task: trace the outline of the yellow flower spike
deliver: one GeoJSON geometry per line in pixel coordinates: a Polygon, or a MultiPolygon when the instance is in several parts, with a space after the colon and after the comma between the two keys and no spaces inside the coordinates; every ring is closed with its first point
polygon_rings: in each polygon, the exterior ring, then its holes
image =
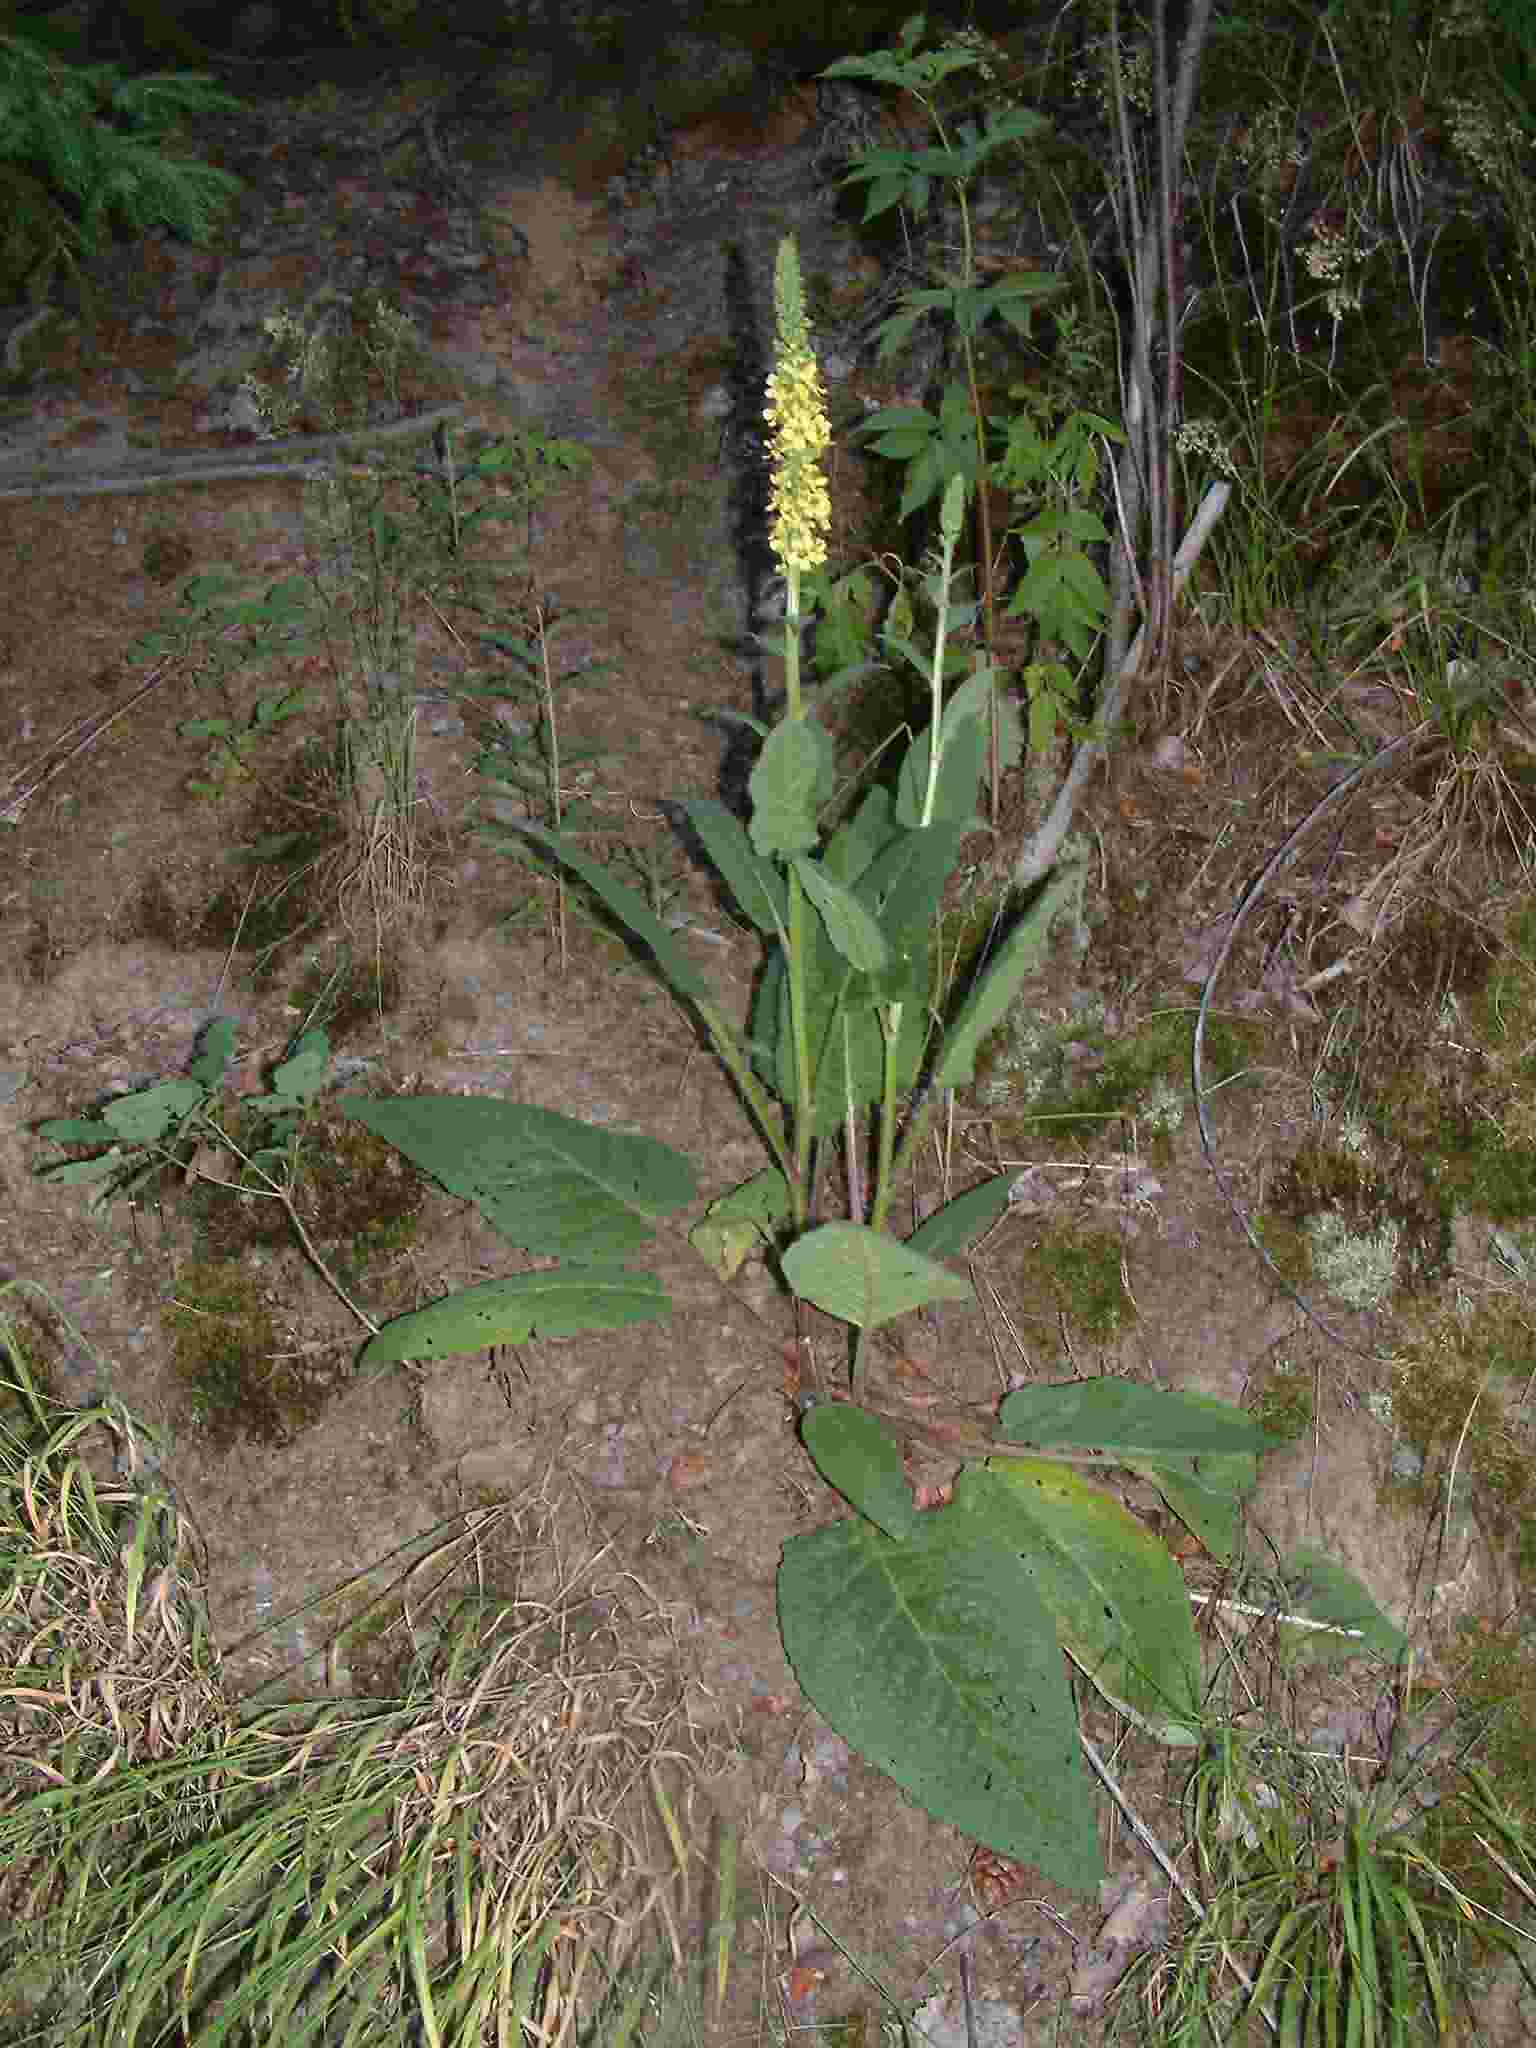
{"type": "Polygon", "coordinates": [[[781,241],[775,272],[776,347],[774,369],[768,379],[764,417],[771,428],[770,546],[797,595],[799,575],[825,563],[831,516],[830,496],[819,463],[832,437],[819,368],[810,344],[796,244],[791,236],[781,241]]]}

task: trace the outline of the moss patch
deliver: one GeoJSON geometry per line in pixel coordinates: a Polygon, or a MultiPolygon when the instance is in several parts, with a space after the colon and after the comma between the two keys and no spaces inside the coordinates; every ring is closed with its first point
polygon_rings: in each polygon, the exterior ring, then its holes
{"type": "Polygon", "coordinates": [[[231,1263],[195,1262],[182,1270],[166,1316],[174,1343],[175,1369],[184,1391],[185,1420],[217,1450],[226,1450],[242,1440],[282,1446],[317,1419],[333,1394],[350,1376],[350,1351],[342,1346],[307,1352],[280,1337],[265,1292],[254,1275],[231,1263]]]}
{"type": "Polygon", "coordinates": [[[1071,1233],[1044,1239],[1025,1254],[1020,1279],[1026,1299],[1048,1300],[1074,1330],[1089,1339],[1106,1340],[1116,1335],[1134,1316],[1134,1308],[1124,1282],[1120,1241],[1109,1233],[1071,1233]]]}

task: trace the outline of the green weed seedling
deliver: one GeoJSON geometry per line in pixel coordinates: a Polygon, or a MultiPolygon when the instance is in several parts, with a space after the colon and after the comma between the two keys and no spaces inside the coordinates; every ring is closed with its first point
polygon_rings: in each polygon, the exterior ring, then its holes
{"type": "Polygon", "coordinates": [[[221,776],[192,784],[201,794],[217,794],[224,776],[243,769],[256,743],[304,705],[299,690],[267,692],[248,713],[233,694],[235,677],[266,662],[324,655],[334,684],[332,743],[353,859],[336,863],[343,890],[362,888],[376,917],[388,917],[417,900],[423,882],[416,837],[415,694],[418,616],[426,607],[458,606],[488,621],[483,639],[497,659],[514,656],[517,643],[502,630],[522,612],[507,582],[518,573],[517,550],[476,548],[499,522],[531,522],[533,507],[591,461],[580,445],[527,430],[504,437],[466,456],[441,420],[383,453],[366,440],[365,425],[377,400],[399,409],[403,368],[417,350],[411,321],[377,294],[342,295],[325,288],[297,313],[284,311],[267,322],[271,377],[245,379],[246,392],[274,427],[289,426],[300,411],[315,414],[339,437],[363,432],[350,458],[305,488],[307,556],[302,571],[254,592],[219,565],[188,583],[178,615],[134,645],[136,663],[175,657],[193,660],[200,682],[223,698],[220,713],[184,725],[185,735],[214,741],[221,776]]]}
{"type": "Polygon", "coordinates": [[[293,1178],[298,1129],[325,1080],[330,1060],[329,1042],[324,1031],[304,1032],[271,1075],[269,1093],[245,1101],[244,1114],[262,1124],[262,1142],[245,1149],[236,1146],[218,1110],[236,1039],[234,1023],[221,1017],[210,1026],[185,1078],[162,1081],[110,1100],[93,1117],[49,1119],[38,1126],[38,1135],[62,1145],[102,1147],[90,1155],[42,1168],[41,1178],[64,1184],[99,1184],[96,1204],[143,1192],[170,1170],[191,1171],[196,1147],[209,1142],[231,1153],[265,1191],[282,1199],[293,1178]]]}
{"type": "Polygon", "coordinates": [[[258,745],[304,708],[308,695],[303,689],[267,693],[258,698],[246,723],[225,717],[203,718],[182,722],[177,728],[182,737],[211,741],[207,780],[193,779],[187,784],[192,793],[211,797],[221,794],[231,778],[249,776],[248,758],[258,745]]]}
{"type": "Polygon", "coordinates": [[[242,1100],[238,1138],[223,1107],[222,1092],[237,1041],[233,1022],[220,1018],[210,1026],[186,1076],[162,1081],[110,1100],[93,1117],[44,1120],[37,1135],[60,1145],[95,1148],[87,1155],[43,1167],[39,1177],[60,1184],[93,1186],[95,1206],[153,1191],[169,1173],[223,1188],[233,1195],[277,1203],[303,1251],[330,1288],[369,1332],[378,1327],[350,1296],[301,1216],[294,1198],[302,1166],[303,1133],[331,1069],[330,1041],[322,1029],[303,1031],[270,1074],[268,1092],[242,1100]],[[227,1179],[210,1162],[234,1161],[227,1179]]]}

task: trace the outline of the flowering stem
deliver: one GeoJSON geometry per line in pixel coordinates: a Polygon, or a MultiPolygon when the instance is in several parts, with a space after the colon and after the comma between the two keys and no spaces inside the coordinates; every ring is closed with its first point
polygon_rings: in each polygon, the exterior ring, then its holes
{"type": "MultiPolygon", "coordinates": [[[[819,462],[830,441],[830,429],[817,361],[809,339],[797,250],[792,236],[781,241],[775,272],[776,343],[774,368],[768,380],[765,416],[773,430],[771,445],[770,544],[786,581],[785,656],[788,723],[799,723],[805,716],[800,670],[801,576],[825,562],[831,500],[819,462]]],[[[803,885],[792,859],[787,864],[786,974],[795,1065],[795,1163],[791,1199],[796,1229],[803,1229],[810,1218],[814,1120],[814,1100],[806,1006],[806,909],[803,885]]]]}
{"type": "MultiPolygon", "coordinates": [[[[809,1221],[813,1114],[805,988],[805,896],[799,873],[792,865],[788,872],[788,926],[787,963],[791,1029],[795,1058],[796,1111],[794,1122],[795,1152],[792,1200],[796,1228],[803,1229],[809,1221]]],[[[790,564],[786,569],[787,600],[784,652],[788,719],[793,722],[805,717],[800,678],[800,568],[790,564]]]]}

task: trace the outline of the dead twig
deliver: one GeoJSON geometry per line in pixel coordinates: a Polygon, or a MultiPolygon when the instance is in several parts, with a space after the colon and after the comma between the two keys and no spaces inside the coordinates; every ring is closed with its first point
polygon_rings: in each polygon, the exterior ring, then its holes
{"type": "MultiPolygon", "coordinates": [[[[9,794],[0,809],[0,824],[18,827],[27,805],[79,755],[96,743],[106,732],[160,685],[172,667],[172,658],[168,657],[159,666],[147,682],[119,707],[105,716],[97,725],[32,782],[25,782],[25,776],[34,770],[25,770],[8,785],[9,794]]],[[[82,721],[77,721],[45,751],[44,759],[66,741],[82,721]]]]}

